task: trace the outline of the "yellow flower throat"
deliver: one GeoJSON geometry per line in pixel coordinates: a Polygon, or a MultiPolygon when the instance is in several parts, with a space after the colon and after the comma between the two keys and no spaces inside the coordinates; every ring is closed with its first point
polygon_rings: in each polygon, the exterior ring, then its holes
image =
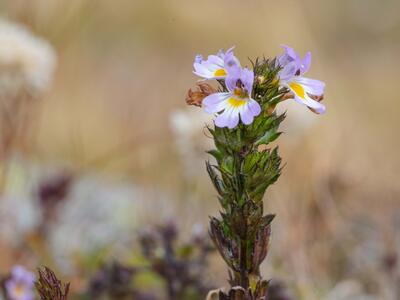
{"type": "Polygon", "coordinates": [[[214,72],[214,76],[219,77],[226,76],[227,74],[225,70],[226,69],[224,69],[220,68],[222,69],[218,69],[214,72]]]}
{"type": "Polygon", "coordinates": [[[298,96],[303,99],[305,98],[305,91],[303,87],[300,84],[293,82],[289,84],[290,87],[297,95],[298,96]]]}
{"type": "Polygon", "coordinates": [[[248,95],[245,91],[239,88],[236,88],[233,93],[233,94],[238,97],[230,97],[228,100],[228,102],[232,107],[237,108],[242,106],[246,104],[248,95]]]}

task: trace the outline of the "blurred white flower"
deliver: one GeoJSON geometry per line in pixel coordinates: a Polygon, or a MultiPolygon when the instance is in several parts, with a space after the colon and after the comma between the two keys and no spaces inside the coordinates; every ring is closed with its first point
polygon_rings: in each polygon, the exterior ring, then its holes
{"type": "MultiPolygon", "coordinates": [[[[114,181],[88,174],[75,176],[71,189],[58,209],[58,217],[56,222],[50,223],[47,241],[52,256],[58,265],[66,272],[74,272],[74,257],[86,257],[98,250],[106,249],[119,254],[129,251],[129,247],[136,238],[136,229],[144,222],[152,222],[149,218],[155,207],[162,208],[155,216],[155,222],[162,220],[167,214],[172,215],[176,211],[171,204],[163,206],[163,204],[172,202],[167,193],[153,186],[150,189],[130,183],[114,181]]],[[[35,195],[39,185],[46,178],[51,178],[50,175],[60,174],[59,167],[48,165],[38,164],[20,159],[14,158],[9,165],[10,170],[7,185],[3,195],[0,199],[0,239],[16,247],[21,246],[27,235],[34,232],[42,222],[42,216],[38,200],[35,195]]]]}
{"type": "Polygon", "coordinates": [[[0,227],[1,225],[0,237],[6,240],[11,244],[17,246],[22,240],[24,235],[30,233],[38,224],[40,216],[31,198],[24,196],[17,197],[8,196],[0,198],[1,207],[0,205],[0,227]]]}
{"type": "Polygon", "coordinates": [[[51,81],[56,63],[56,55],[54,50],[50,44],[44,40],[34,36],[23,26],[0,19],[0,95],[10,96],[14,96],[21,91],[32,93],[37,93],[41,92],[47,88],[51,81]]]}
{"type": "Polygon", "coordinates": [[[192,107],[187,107],[189,108],[176,110],[170,114],[170,124],[175,140],[178,151],[183,161],[186,175],[190,176],[194,174],[199,170],[204,171],[204,159],[207,157],[205,151],[211,149],[212,139],[206,137],[207,133],[206,126],[212,124],[212,116],[203,113],[200,109],[192,107]]]}
{"type": "Polygon", "coordinates": [[[364,294],[362,290],[361,284],[357,281],[351,280],[346,280],[338,283],[324,298],[324,300],[376,300],[376,298],[370,295],[364,294]]]}
{"type": "Polygon", "coordinates": [[[59,265],[65,270],[71,270],[71,258],[78,253],[86,255],[104,247],[113,248],[118,245],[126,245],[134,240],[139,216],[143,211],[139,209],[142,203],[139,199],[146,199],[146,196],[140,188],[130,184],[111,182],[94,177],[89,176],[79,177],[74,184],[64,204],[56,226],[51,229],[50,238],[50,243],[53,255],[59,265]]]}

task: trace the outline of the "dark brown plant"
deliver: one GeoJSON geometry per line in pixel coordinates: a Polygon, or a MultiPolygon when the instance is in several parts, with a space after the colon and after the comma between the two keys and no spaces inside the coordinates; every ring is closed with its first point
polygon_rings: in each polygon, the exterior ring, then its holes
{"type": "Polygon", "coordinates": [[[143,230],[140,236],[140,241],[143,255],[150,263],[150,269],[163,278],[166,284],[166,289],[167,299],[173,300],[186,299],[188,291],[192,290],[196,294],[193,299],[203,299],[212,286],[208,285],[204,274],[207,263],[208,254],[214,249],[206,235],[195,234],[190,242],[179,245],[177,241],[178,237],[178,231],[175,222],[170,222],[153,229],[143,230]]]}
{"type": "Polygon", "coordinates": [[[60,205],[64,202],[68,195],[70,191],[72,183],[74,178],[72,174],[68,172],[64,172],[47,179],[43,180],[39,185],[37,192],[37,197],[42,213],[42,221],[39,229],[41,233],[46,234],[50,223],[55,222],[57,219],[60,205]]]}
{"type": "Polygon", "coordinates": [[[39,278],[35,284],[35,286],[39,294],[41,300],[67,300],[70,284],[64,284],[58,279],[53,271],[46,267],[38,269],[39,278]]]}

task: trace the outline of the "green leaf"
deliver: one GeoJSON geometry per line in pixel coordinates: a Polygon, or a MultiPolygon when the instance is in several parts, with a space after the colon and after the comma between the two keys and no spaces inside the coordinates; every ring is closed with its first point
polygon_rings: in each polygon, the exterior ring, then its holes
{"type": "Polygon", "coordinates": [[[218,162],[223,158],[223,154],[219,151],[216,149],[212,149],[214,150],[207,151],[207,153],[213,156],[218,162]]]}
{"type": "Polygon", "coordinates": [[[261,145],[265,144],[265,145],[274,141],[283,133],[281,132],[276,132],[276,129],[272,129],[274,130],[267,131],[261,138],[257,140],[255,144],[258,146],[261,145]]]}

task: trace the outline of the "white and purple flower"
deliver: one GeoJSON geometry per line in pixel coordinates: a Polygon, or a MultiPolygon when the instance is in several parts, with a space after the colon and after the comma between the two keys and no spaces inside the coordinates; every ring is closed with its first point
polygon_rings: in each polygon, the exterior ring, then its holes
{"type": "Polygon", "coordinates": [[[207,113],[213,114],[217,113],[218,115],[215,120],[215,125],[219,127],[227,127],[231,129],[237,126],[239,122],[239,117],[244,124],[248,125],[252,123],[255,116],[259,115],[261,111],[260,105],[253,99],[251,97],[254,79],[254,72],[246,68],[242,68],[238,65],[229,66],[225,82],[228,92],[215,93],[208,96],[202,102],[207,113]]]}
{"type": "Polygon", "coordinates": [[[235,66],[240,66],[239,60],[234,56],[233,51],[234,46],[225,52],[221,50],[215,55],[209,55],[206,61],[201,55],[197,55],[193,65],[194,69],[193,73],[205,79],[221,79],[226,78],[228,73],[228,69],[235,66]]]}
{"type": "Polygon", "coordinates": [[[305,77],[302,75],[309,70],[311,63],[311,53],[309,52],[302,58],[290,47],[284,45],[285,53],[278,58],[278,63],[282,68],[278,74],[281,86],[288,88],[294,95],[294,100],[299,103],[305,105],[318,114],[323,114],[326,110],[324,105],[318,101],[314,100],[317,97],[321,97],[324,93],[325,83],[321,81],[305,77]]]}
{"type": "Polygon", "coordinates": [[[35,275],[27,270],[22,266],[17,265],[12,268],[10,277],[5,283],[5,287],[8,299],[13,300],[34,300],[34,295],[33,286],[34,288],[35,275]]]}

